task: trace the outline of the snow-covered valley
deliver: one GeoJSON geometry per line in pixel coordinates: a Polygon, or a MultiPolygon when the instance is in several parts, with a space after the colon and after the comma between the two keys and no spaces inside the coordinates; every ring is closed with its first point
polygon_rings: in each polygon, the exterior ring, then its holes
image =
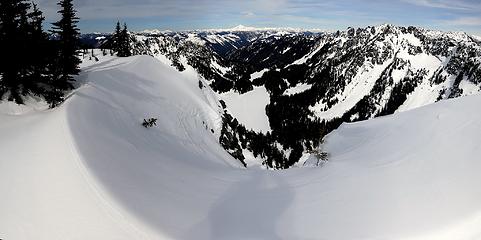
{"type": "Polygon", "coordinates": [[[83,85],[72,94],[64,104],[53,110],[21,110],[12,105],[1,105],[0,124],[0,239],[11,240],[50,239],[335,239],[481,239],[481,170],[479,134],[481,130],[480,95],[447,100],[412,110],[361,122],[345,124],[327,136],[324,148],[330,154],[329,161],[322,167],[301,167],[278,171],[246,169],[218,144],[222,110],[218,96],[207,86],[200,90],[198,75],[191,69],[181,72],[153,57],[137,56],[126,58],[106,58],[96,63],[84,64],[78,81],[83,85]],[[158,118],[157,127],[145,128],[141,125],[143,118],[158,118]]]}

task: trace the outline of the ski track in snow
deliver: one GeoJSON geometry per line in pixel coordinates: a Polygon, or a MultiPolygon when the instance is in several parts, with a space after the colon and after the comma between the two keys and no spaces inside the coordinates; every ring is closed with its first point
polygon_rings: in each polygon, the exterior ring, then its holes
{"type": "Polygon", "coordinates": [[[213,134],[201,122],[218,131],[219,107],[212,99],[218,98],[212,92],[198,89],[198,75],[188,70],[181,73],[151,57],[136,56],[122,59],[113,58],[93,64],[84,64],[80,80],[85,83],[60,107],[54,110],[28,111],[22,115],[7,115],[17,109],[13,106],[3,106],[0,116],[0,193],[0,238],[7,239],[217,239],[479,239],[481,235],[481,184],[479,155],[480,149],[481,115],[478,110],[481,99],[479,95],[446,101],[413,110],[354,124],[344,124],[327,137],[326,150],[331,154],[330,161],[322,168],[295,168],[284,171],[246,170],[220,147],[217,141],[218,133],[213,134]],[[158,117],[157,127],[146,129],[141,126],[142,118],[158,117]]]}

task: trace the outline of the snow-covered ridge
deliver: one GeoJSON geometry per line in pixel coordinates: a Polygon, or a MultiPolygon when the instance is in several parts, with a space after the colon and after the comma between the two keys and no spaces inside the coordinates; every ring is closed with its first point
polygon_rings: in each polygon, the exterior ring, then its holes
{"type": "MultiPolygon", "coordinates": [[[[374,31],[377,32],[381,32],[387,29],[390,29],[391,31],[398,32],[403,28],[414,28],[422,32],[431,37],[439,37],[443,36],[449,38],[459,41],[469,41],[469,37],[478,38],[480,38],[478,36],[466,33],[467,32],[459,31],[447,31],[435,30],[423,27],[417,26],[405,26],[397,25],[386,23],[378,25],[365,27],[367,28],[376,30],[374,31]]],[[[348,30],[351,29],[356,29],[349,26],[348,30]]],[[[359,29],[363,29],[361,28],[356,28],[359,29]]]]}
{"type": "Polygon", "coordinates": [[[217,144],[220,105],[210,87],[199,88],[197,74],[189,67],[182,73],[152,57],[142,56],[115,58],[100,56],[100,62],[85,62],[78,80],[84,84],[60,108],[17,116],[0,114],[0,193],[0,238],[26,240],[102,239],[106,240],[139,239],[183,239],[187,240],[260,239],[333,239],[421,239],[426,240],[479,239],[481,235],[481,171],[479,134],[481,130],[480,95],[450,100],[386,117],[342,126],[326,138],[326,149],[330,154],[330,161],[322,168],[299,168],[282,171],[245,170],[217,144]],[[142,118],[158,117],[157,126],[147,129],[141,126],[142,118]]]}
{"type": "Polygon", "coordinates": [[[413,27],[403,27],[386,24],[380,26],[354,29],[350,28],[345,31],[332,34],[322,38],[310,53],[297,60],[293,64],[307,64],[321,69],[326,65],[330,65],[333,61],[337,66],[331,70],[331,75],[338,75],[346,80],[339,82],[340,88],[331,100],[325,99],[312,109],[322,118],[329,119],[340,117],[358,104],[364,97],[368,97],[375,114],[381,112],[387,102],[388,96],[394,94],[389,92],[395,84],[415,84],[412,94],[408,93],[407,99],[401,110],[411,109],[443,99],[472,94],[472,84],[479,92],[480,84],[478,78],[481,71],[479,67],[481,52],[481,46],[473,37],[461,32],[442,32],[413,27]],[[322,49],[328,52],[319,56],[315,55],[322,49]],[[417,81],[409,80],[417,75],[417,81]],[[329,101],[335,104],[325,105],[329,101]]]}
{"type": "Polygon", "coordinates": [[[146,34],[151,34],[153,35],[162,34],[175,32],[171,30],[167,30],[151,29],[145,29],[143,30],[135,33],[146,34]]]}
{"type": "Polygon", "coordinates": [[[255,31],[263,32],[267,32],[265,31],[272,32],[311,32],[315,33],[319,32],[326,32],[326,30],[318,29],[305,29],[301,28],[281,27],[255,27],[240,25],[230,28],[225,28],[199,29],[185,30],[173,31],[169,30],[149,29],[144,30],[137,33],[154,34],[160,34],[168,32],[211,32],[215,33],[216,32],[257,32],[255,31]]]}
{"type": "Polygon", "coordinates": [[[206,29],[192,30],[202,32],[202,31],[209,32],[244,32],[265,31],[276,31],[280,32],[284,31],[289,32],[326,32],[325,30],[319,29],[305,29],[301,28],[281,27],[255,27],[240,25],[234,27],[225,29],[206,29]]]}

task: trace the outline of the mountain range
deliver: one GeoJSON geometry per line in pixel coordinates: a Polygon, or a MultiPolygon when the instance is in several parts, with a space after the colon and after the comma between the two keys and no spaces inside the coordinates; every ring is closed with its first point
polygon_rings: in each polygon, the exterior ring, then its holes
{"type": "Polygon", "coordinates": [[[224,103],[226,110],[223,120],[225,127],[220,142],[232,155],[243,162],[260,162],[271,168],[289,168],[322,143],[322,137],[336,128],[343,122],[354,122],[412,109],[446,99],[479,93],[481,85],[481,43],[478,37],[458,32],[441,32],[411,26],[407,27],[386,24],[361,28],[349,28],[343,31],[327,32],[316,30],[282,29],[259,29],[241,26],[232,29],[183,31],[146,31],[131,34],[133,54],[149,55],[158,58],[182,71],[192,67],[199,75],[199,87],[209,85],[224,103]]]}

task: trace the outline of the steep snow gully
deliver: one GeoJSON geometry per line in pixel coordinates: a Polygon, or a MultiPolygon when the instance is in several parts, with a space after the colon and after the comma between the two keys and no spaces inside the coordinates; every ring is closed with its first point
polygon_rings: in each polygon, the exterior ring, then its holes
{"type": "Polygon", "coordinates": [[[331,153],[330,161],[322,168],[295,168],[284,171],[267,171],[243,168],[220,147],[216,140],[220,125],[220,109],[215,95],[207,88],[199,89],[197,75],[190,69],[180,73],[152,57],[138,56],[122,59],[113,58],[84,67],[79,79],[83,84],[62,106],[54,110],[29,112],[21,115],[0,114],[0,239],[10,240],[27,239],[272,239],[481,239],[481,170],[479,134],[481,130],[481,96],[464,97],[373,120],[343,125],[327,137],[326,150],[331,153]],[[157,127],[146,129],[141,126],[142,118],[158,117],[157,127]]]}

